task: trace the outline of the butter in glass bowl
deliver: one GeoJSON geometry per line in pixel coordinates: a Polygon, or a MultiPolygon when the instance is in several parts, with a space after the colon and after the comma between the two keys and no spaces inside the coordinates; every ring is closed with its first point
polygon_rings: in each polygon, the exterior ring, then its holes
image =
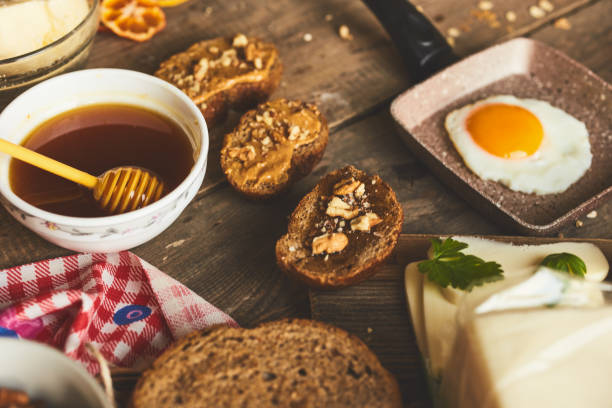
{"type": "Polygon", "coordinates": [[[0,0],[0,104],[7,103],[18,93],[26,87],[54,75],[83,66],[87,57],[99,24],[100,0],[0,0]]]}

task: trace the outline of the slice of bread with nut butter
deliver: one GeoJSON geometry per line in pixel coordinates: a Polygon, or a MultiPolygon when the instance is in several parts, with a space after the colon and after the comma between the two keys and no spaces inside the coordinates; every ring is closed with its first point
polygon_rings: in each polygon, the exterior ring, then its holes
{"type": "Polygon", "coordinates": [[[224,172],[230,184],[238,191],[251,198],[262,199],[274,196],[284,191],[301,178],[310,173],[314,166],[320,161],[328,142],[328,129],[326,120],[315,105],[298,101],[279,99],[261,104],[255,109],[245,113],[234,130],[225,137],[220,160],[224,172]]]}
{"type": "Polygon", "coordinates": [[[277,49],[273,44],[241,34],[228,38],[216,38],[195,43],[186,50],[172,56],[161,64],[155,75],[173,84],[187,94],[201,110],[209,126],[222,121],[229,109],[248,109],[266,100],[279,85],[282,73],[282,66],[277,49]]]}

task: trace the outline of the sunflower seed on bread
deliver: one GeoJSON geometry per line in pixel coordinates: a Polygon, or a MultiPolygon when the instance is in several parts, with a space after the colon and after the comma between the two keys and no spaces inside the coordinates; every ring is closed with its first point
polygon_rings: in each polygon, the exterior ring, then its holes
{"type": "Polygon", "coordinates": [[[328,130],[326,120],[315,105],[302,102],[280,99],[261,104],[255,109],[245,113],[236,128],[225,137],[220,160],[223,171],[231,185],[240,192],[252,198],[268,198],[278,194],[285,190],[298,180],[308,174],[321,159],[328,141],[328,130]]]}
{"type": "Polygon", "coordinates": [[[389,256],[395,247],[403,222],[403,211],[392,189],[376,175],[370,176],[351,165],[327,174],[300,202],[292,214],[289,221],[288,232],[277,241],[276,248],[277,263],[282,270],[311,286],[321,288],[332,288],[345,286],[359,282],[375,273],[375,268],[389,256]]]}
{"type": "Polygon", "coordinates": [[[178,341],[163,353],[141,377],[134,391],[131,402],[133,408],[266,407],[283,407],[392,408],[401,407],[401,400],[397,382],[362,341],[339,328],[311,320],[294,319],[265,323],[254,329],[221,327],[207,331],[193,333],[178,341]]]}
{"type": "Polygon", "coordinates": [[[201,110],[209,126],[222,121],[229,109],[247,109],[267,99],[272,92],[278,87],[282,73],[282,67],[276,47],[272,44],[241,34],[228,38],[218,38],[202,41],[194,44],[186,50],[172,56],[161,64],[155,75],[173,84],[187,94],[201,110]]]}

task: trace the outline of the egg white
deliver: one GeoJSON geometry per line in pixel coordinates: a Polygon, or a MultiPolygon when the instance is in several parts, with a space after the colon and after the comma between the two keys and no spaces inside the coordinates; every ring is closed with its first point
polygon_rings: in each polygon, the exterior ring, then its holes
{"type": "Polygon", "coordinates": [[[592,158],[587,128],[582,122],[560,109],[554,107],[547,102],[534,99],[520,99],[510,95],[497,95],[450,112],[446,117],[445,126],[451,140],[467,166],[482,179],[499,182],[513,190],[526,193],[545,194],[561,193],[584,175],[591,165],[592,158]],[[466,121],[471,112],[485,105],[499,103],[521,107],[529,111],[538,118],[542,126],[544,135],[541,145],[535,153],[527,157],[516,159],[505,159],[489,153],[477,144],[467,130],[466,121]]]}

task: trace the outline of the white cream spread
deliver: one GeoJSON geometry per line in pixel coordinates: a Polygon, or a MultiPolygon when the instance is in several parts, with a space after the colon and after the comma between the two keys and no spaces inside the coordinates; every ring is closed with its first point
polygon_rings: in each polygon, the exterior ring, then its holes
{"type": "Polygon", "coordinates": [[[0,5],[0,60],[22,55],[41,48],[55,41],[68,33],[83,21],[89,10],[87,0],[31,0],[29,1],[21,1],[0,5]]]}

